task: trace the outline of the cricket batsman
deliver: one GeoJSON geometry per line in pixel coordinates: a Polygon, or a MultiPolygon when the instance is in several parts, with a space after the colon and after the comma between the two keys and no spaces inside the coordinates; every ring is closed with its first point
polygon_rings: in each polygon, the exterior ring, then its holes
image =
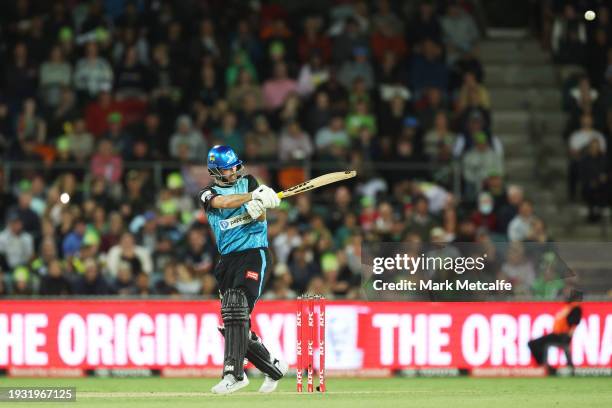
{"type": "Polygon", "coordinates": [[[248,385],[249,381],[244,371],[244,361],[245,357],[265,374],[265,379],[259,391],[265,393],[273,392],[288,369],[286,362],[273,358],[259,338],[250,328],[250,315],[261,292],[272,265],[268,247],[266,209],[278,207],[280,199],[274,190],[264,185],[259,186],[254,176],[243,174],[243,163],[229,146],[216,145],[207,154],[207,165],[209,173],[214,179],[213,183],[198,193],[198,198],[206,213],[216,239],[216,244],[221,257],[214,270],[221,297],[221,313],[223,324],[220,330],[225,340],[224,363],[222,380],[212,388],[212,393],[225,394],[232,393],[248,385]]]}

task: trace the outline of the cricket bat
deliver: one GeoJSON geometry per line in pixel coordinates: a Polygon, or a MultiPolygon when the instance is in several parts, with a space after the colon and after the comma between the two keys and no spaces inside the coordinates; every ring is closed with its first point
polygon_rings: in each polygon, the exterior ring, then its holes
{"type": "Polygon", "coordinates": [[[333,183],[355,177],[357,173],[354,169],[349,171],[328,173],[310,180],[304,182],[277,193],[279,198],[285,198],[327,185],[333,183]]]}

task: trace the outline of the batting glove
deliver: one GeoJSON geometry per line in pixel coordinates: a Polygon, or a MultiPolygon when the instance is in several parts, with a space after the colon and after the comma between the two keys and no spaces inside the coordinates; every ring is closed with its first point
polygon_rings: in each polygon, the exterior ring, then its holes
{"type": "Polygon", "coordinates": [[[252,200],[260,200],[265,208],[275,208],[279,206],[280,202],[280,198],[278,198],[277,194],[274,190],[269,187],[265,185],[262,185],[252,192],[252,200]]]}
{"type": "Polygon", "coordinates": [[[264,214],[266,210],[263,204],[260,200],[251,200],[246,203],[246,208],[248,213],[251,217],[252,219],[257,220],[260,216],[264,214]]]}

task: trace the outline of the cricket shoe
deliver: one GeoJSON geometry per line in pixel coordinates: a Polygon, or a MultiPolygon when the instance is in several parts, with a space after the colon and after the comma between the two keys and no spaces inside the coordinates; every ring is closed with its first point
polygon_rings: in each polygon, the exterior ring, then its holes
{"type": "MultiPolygon", "coordinates": [[[[259,389],[259,393],[270,393],[276,390],[277,387],[280,380],[274,380],[266,374],[265,378],[263,383],[259,389]]],[[[284,360],[274,359],[274,364],[281,372],[284,376],[287,372],[289,368],[288,364],[284,360]]]]}
{"type": "Polygon", "coordinates": [[[212,393],[219,394],[229,394],[237,391],[249,385],[249,381],[245,373],[241,381],[237,380],[232,374],[226,374],[220,382],[211,389],[212,393]]]}

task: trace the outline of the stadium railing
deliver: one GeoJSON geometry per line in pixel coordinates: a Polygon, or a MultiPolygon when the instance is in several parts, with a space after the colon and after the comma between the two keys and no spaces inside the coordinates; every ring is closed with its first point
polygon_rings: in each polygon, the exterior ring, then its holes
{"type": "MultiPolygon", "coordinates": [[[[39,161],[15,161],[7,160],[2,162],[4,185],[7,186],[16,181],[15,176],[21,171],[35,171],[40,173],[82,170],[86,176],[85,182],[89,181],[89,163],[55,163],[49,164],[39,161]]],[[[431,180],[431,177],[423,176],[423,174],[432,174],[436,171],[441,169],[440,165],[433,163],[408,163],[399,161],[389,162],[374,161],[360,164],[365,168],[376,171],[367,170],[361,176],[371,178],[384,172],[394,172],[411,180],[431,180]]],[[[327,161],[274,162],[248,161],[248,168],[255,169],[261,167],[273,172],[289,167],[303,167],[305,176],[310,177],[313,173],[338,170],[350,168],[352,164],[327,161]]],[[[184,166],[195,167],[203,165],[198,163],[184,163],[173,161],[124,161],[123,166],[124,172],[131,170],[145,170],[151,172],[154,188],[164,188],[165,175],[172,171],[176,171],[184,166]]],[[[457,161],[449,163],[448,167],[450,171],[446,187],[459,199],[461,195],[461,164],[457,161]]]]}

